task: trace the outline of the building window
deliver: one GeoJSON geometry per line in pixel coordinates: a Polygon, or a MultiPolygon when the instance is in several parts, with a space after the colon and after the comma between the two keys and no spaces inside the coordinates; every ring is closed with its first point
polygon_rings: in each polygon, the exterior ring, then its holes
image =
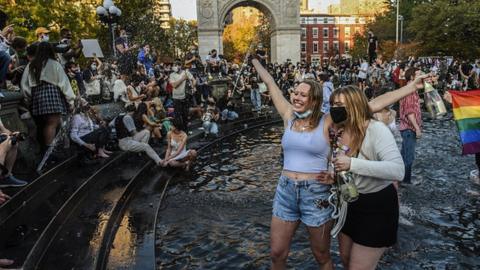
{"type": "Polygon", "coordinates": [[[313,53],[318,53],[318,42],[316,41],[314,42],[313,43],[313,53]]]}
{"type": "Polygon", "coordinates": [[[339,51],[339,42],[338,41],[334,41],[333,44],[333,48],[336,53],[340,52],[339,51]]]}
{"type": "Polygon", "coordinates": [[[323,20],[323,22],[324,24],[328,24],[328,18],[325,17],[323,20]]]}
{"type": "Polygon", "coordinates": [[[320,61],[320,57],[318,56],[312,56],[311,61],[313,65],[319,65],[320,61]]]}
{"type": "Polygon", "coordinates": [[[306,36],[306,28],[302,28],[301,30],[301,34],[302,38],[305,38],[306,36]]]}
{"type": "Polygon", "coordinates": [[[302,53],[306,52],[306,42],[301,42],[301,51],[302,53]]]}
{"type": "Polygon", "coordinates": [[[329,49],[329,43],[328,41],[324,41],[323,44],[323,53],[326,53],[324,54],[328,53],[329,49]]]}
{"type": "Polygon", "coordinates": [[[334,29],[334,38],[338,38],[339,36],[339,29],[340,28],[336,27],[334,29]]]}
{"type": "Polygon", "coordinates": [[[323,28],[323,36],[324,38],[328,38],[329,34],[328,31],[328,27],[324,27],[326,28],[323,28]]]}
{"type": "Polygon", "coordinates": [[[360,23],[360,19],[358,18],[359,17],[355,18],[355,23],[358,24],[360,23]]]}
{"type": "Polygon", "coordinates": [[[318,38],[318,28],[313,28],[312,31],[313,38],[318,38]]]}
{"type": "Polygon", "coordinates": [[[345,49],[345,53],[348,53],[350,50],[350,41],[345,41],[345,45],[344,43],[345,49]]]}
{"type": "Polygon", "coordinates": [[[302,24],[305,24],[306,23],[306,19],[304,18],[302,18],[301,21],[302,24]]]}
{"type": "Polygon", "coordinates": [[[345,37],[348,38],[349,38],[351,33],[350,32],[350,27],[345,27],[345,37]]]}

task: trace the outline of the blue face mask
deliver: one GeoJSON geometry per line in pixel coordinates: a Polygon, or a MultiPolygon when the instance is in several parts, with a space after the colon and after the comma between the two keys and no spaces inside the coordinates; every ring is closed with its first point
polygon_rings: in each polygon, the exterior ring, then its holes
{"type": "Polygon", "coordinates": [[[312,111],[311,110],[307,110],[307,111],[302,113],[294,112],[295,117],[299,119],[303,119],[306,118],[312,114],[312,111]]]}

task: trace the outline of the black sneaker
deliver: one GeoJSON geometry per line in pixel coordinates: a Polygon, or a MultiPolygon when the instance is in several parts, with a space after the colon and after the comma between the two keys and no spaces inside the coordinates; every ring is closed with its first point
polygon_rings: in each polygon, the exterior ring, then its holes
{"type": "Polygon", "coordinates": [[[24,186],[28,184],[28,182],[16,178],[12,175],[6,177],[2,180],[0,180],[0,188],[13,187],[20,187],[24,186]]]}

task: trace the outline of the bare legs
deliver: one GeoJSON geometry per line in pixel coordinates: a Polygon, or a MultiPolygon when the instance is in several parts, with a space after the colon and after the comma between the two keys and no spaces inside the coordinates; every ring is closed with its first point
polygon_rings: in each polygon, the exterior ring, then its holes
{"type": "Polygon", "coordinates": [[[340,254],[343,266],[347,270],[372,270],[376,269],[378,262],[386,249],[384,248],[374,248],[368,247],[354,243],[350,237],[340,232],[339,238],[340,254]]]}
{"type": "MultiPolygon", "coordinates": [[[[271,226],[271,255],[272,265],[271,269],[285,269],[292,238],[300,222],[298,221],[293,222],[283,221],[276,217],[272,217],[271,226]]],[[[332,221],[331,221],[319,227],[307,227],[310,238],[311,248],[316,260],[322,269],[331,270],[333,266],[330,255],[330,232],[332,225],[332,221]]]]}
{"type": "Polygon", "coordinates": [[[47,115],[44,115],[45,125],[43,129],[43,133],[44,143],[45,146],[51,146],[52,143],[56,135],[56,132],[58,127],[61,123],[61,114],[51,114],[47,115]]]}

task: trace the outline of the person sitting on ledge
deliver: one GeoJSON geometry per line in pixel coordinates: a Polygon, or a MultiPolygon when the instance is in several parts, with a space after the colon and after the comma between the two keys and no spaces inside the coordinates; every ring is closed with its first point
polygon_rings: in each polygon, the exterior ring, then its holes
{"type": "Polygon", "coordinates": [[[105,146],[108,141],[109,136],[109,132],[108,128],[103,125],[99,125],[92,120],[91,112],[91,108],[89,104],[86,100],[82,98],[79,102],[79,107],[77,111],[73,117],[70,134],[71,139],[77,144],[86,148],[92,152],[98,157],[103,158],[108,158],[112,152],[106,150],[105,146]]]}
{"type": "Polygon", "coordinates": [[[13,176],[12,171],[14,164],[16,160],[18,148],[18,138],[13,137],[18,136],[19,132],[12,132],[6,128],[4,126],[0,119],[0,133],[4,140],[0,144],[0,170],[2,171],[0,175],[0,188],[7,187],[19,187],[27,185],[28,183],[13,176]]]}
{"type": "Polygon", "coordinates": [[[144,129],[138,132],[133,118],[133,114],[135,113],[136,109],[134,104],[131,104],[126,107],[127,114],[121,115],[117,117],[112,121],[110,125],[114,125],[119,143],[119,148],[124,151],[135,152],[144,152],[154,161],[156,165],[163,165],[162,160],[154,150],[148,143],[150,136],[150,130],[144,129]]]}
{"type": "Polygon", "coordinates": [[[168,145],[165,157],[162,163],[162,166],[166,167],[168,166],[178,168],[182,168],[189,172],[192,164],[195,160],[197,156],[197,152],[194,150],[186,150],[187,138],[188,137],[184,129],[182,121],[178,118],[174,118],[172,122],[171,130],[167,133],[167,141],[168,145]]]}

